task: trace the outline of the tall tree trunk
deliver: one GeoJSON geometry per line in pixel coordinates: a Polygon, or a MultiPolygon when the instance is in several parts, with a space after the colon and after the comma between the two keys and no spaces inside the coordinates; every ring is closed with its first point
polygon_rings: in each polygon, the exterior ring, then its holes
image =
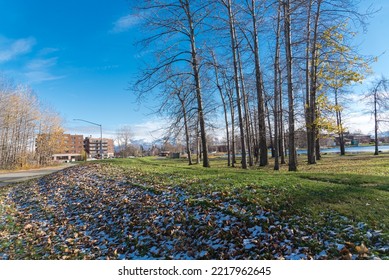
{"type": "Polygon", "coordinates": [[[274,150],[274,144],[272,130],[270,118],[270,113],[269,108],[268,101],[265,101],[265,109],[266,117],[268,125],[269,137],[270,141],[271,157],[273,158],[275,157],[274,150]]]}
{"type": "Polygon", "coordinates": [[[189,25],[189,29],[191,49],[191,58],[193,74],[195,82],[197,103],[198,107],[198,115],[200,128],[202,149],[203,161],[203,167],[210,167],[208,155],[208,150],[206,133],[203,106],[200,78],[199,69],[199,65],[197,57],[197,50],[195,38],[195,29],[191,11],[190,6],[190,0],[181,0],[180,1],[184,8],[187,18],[189,25]]]}
{"type": "Polygon", "coordinates": [[[253,125],[254,144],[254,152],[255,164],[258,164],[259,160],[259,136],[258,115],[257,111],[254,107],[253,116],[253,122],[252,127],[253,125]]]}
{"type": "Polygon", "coordinates": [[[341,109],[339,108],[338,97],[338,91],[339,90],[335,89],[335,94],[334,92],[335,98],[336,117],[338,133],[339,137],[340,153],[343,157],[345,154],[345,148],[344,135],[342,119],[341,113],[341,109]]]}
{"type": "Polygon", "coordinates": [[[284,3],[284,34],[285,38],[286,60],[287,77],[288,91],[288,105],[289,137],[288,145],[289,153],[289,171],[297,171],[297,157],[295,145],[295,127],[294,104],[293,76],[292,68],[293,64],[292,48],[291,37],[291,21],[290,0],[286,0],[284,3]]]}
{"type": "Polygon", "coordinates": [[[379,155],[378,142],[378,92],[379,86],[381,82],[380,82],[376,88],[374,90],[374,130],[375,140],[374,138],[375,146],[375,150],[374,155],[379,155]]]}
{"type": "Polygon", "coordinates": [[[259,158],[260,166],[264,166],[268,165],[268,154],[266,136],[265,112],[264,99],[264,89],[263,80],[260,61],[259,51],[258,32],[256,10],[255,6],[256,0],[251,0],[251,13],[253,28],[254,57],[255,67],[256,88],[257,94],[258,120],[259,136],[258,134],[259,140],[258,142],[259,146],[260,154],[259,158]]]}
{"type": "Polygon", "coordinates": [[[317,0],[317,8],[315,17],[313,39],[313,43],[311,52],[311,80],[310,103],[311,115],[312,134],[311,138],[313,141],[315,156],[317,160],[321,160],[320,149],[319,128],[317,122],[319,115],[319,111],[317,101],[318,76],[318,50],[317,46],[318,42],[318,29],[321,7],[322,0],[317,0]]]}
{"type": "Polygon", "coordinates": [[[230,32],[231,46],[233,58],[234,76],[236,94],[237,102],[238,113],[240,133],[241,147],[241,158],[242,156],[241,163],[243,169],[247,169],[246,150],[246,143],[245,145],[246,140],[244,126],[243,114],[242,110],[242,106],[241,101],[242,103],[239,81],[238,67],[237,54],[237,44],[235,36],[235,27],[234,18],[232,13],[231,0],[227,0],[225,4],[228,12],[229,24],[230,32]]]}
{"type": "Polygon", "coordinates": [[[318,129],[314,130],[316,131],[315,138],[315,155],[317,160],[321,160],[321,156],[320,139],[320,134],[318,129]]]}
{"type": "Polygon", "coordinates": [[[285,130],[283,120],[283,110],[281,104],[282,96],[280,93],[280,118],[279,116],[280,122],[280,133],[279,145],[281,160],[281,164],[286,164],[286,158],[287,154],[286,145],[287,140],[286,139],[285,130]]]}
{"type": "MultiPolygon", "coordinates": [[[[248,158],[249,166],[253,166],[254,165],[253,161],[252,148],[252,136],[250,132],[250,118],[248,100],[244,81],[244,77],[242,68],[242,60],[241,60],[239,47],[238,44],[236,49],[239,72],[239,77],[241,84],[241,91],[243,102],[244,117],[245,127],[246,142],[248,154],[248,158]]],[[[235,33],[235,38],[237,38],[236,31],[235,33]]]]}
{"type": "MultiPolygon", "coordinates": [[[[282,84],[283,86],[283,80],[281,68],[279,63],[277,69],[279,82],[278,80],[279,107],[279,151],[281,158],[281,164],[286,164],[285,156],[286,157],[287,156],[286,151],[286,141],[284,123],[284,119],[283,98],[283,89],[282,84]]],[[[280,6],[280,12],[281,10],[281,4],[280,6]]],[[[280,42],[279,44],[279,49],[280,47],[280,42]]]]}
{"type": "Polygon", "coordinates": [[[187,114],[185,104],[185,100],[179,97],[181,103],[183,116],[184,120],[185,137],[186,143],[186,147],[188,158],[188,164],[190,165],[194,164],[192,162],[192,159],[190,147],[190,135],[188,125],[187,114]]]}
{"type": "Polygon", "coordinates": [[[231,166],[231,151],[230,142],[229,127],[228,118],[227,107],[224,96],[222,98],[225,121],[226,131],[226,136],[227,152],[228,162],[228,166],[231,166]]]}
{"type": "Polygon", "coordinates": [[[212,52],[213,64],[215,73],[216,85],[218,89],[222,101],[224,116],[226,133],[227,145],[227,152],[228,166],[231,166],[231,156],[229,134],[229,126],[228,119],[227,106],[223,92],[222,87],[219,81],[219,72],[216,57],[213,51],[212,52]]]}
{"type": "Polygon", "coordinates": [[[281,26],[280,22],[281,18],[281,8],[279,4],[277,14],[277,19],[276,42],[275,54],[274,67],[274,122],[274,141],[275,145],[274,154],[275,161],[274,166],[274,170],[279,170],[279,156],[280,146],[279,137],[280,133],[279,124],[279,96],[280,98],[279,89],[279,81],[281,78],[278,71],[280,67],[279,63],[280,55],[280,42],[281,26]]]}
{"type": "Polygon", "coordinates": [[[199,127],[199,123],[197,120],[196,131],[196,157],[197,155],[196,160],[196,164],[200,164],[201,160],[201,144],[199,127]]]}
{"type": "Polygon", "coordinates": [[[251,120],[249,125],[250,127],[251,143],[251,149],[253,160],[254,160],[253,165],[255,165],[258,158],[255,157],[255,151],[257,144],[257,142],[255,134],[255,122],[254,124],[255,118],[255,110],[254,108],[252,115],[253,116],[251,120]]]}
{"type": "Polygon", "coordinates": [[[312,101],[311,88],[312,84],[311,77],[312,79],[311,72],[311,68],[312,70],[310,57],[311,49],[311,15],[312,5],[313,1],[311,0],[307,2],[308,7],[307,8],[306,43],[306,54],[305,60],[306,66],[305,77],[306,87],[305,106],[304,110],[305,110],[306,129],[307,139],[307,154],[308,164],[312,164],[316,163],[315,154],[314,132],[313,121],[313,114],[312,101]]]}
{"type": "Polygon", "coordinates": [[[236,161],[236,151],[235,132],[235,112],[233,98],[233,91],[231,88],[227,87],[227,82],[226,84],[226,91],[229,101],[230,112],[231,120],[231,145],[231,166],[234,167],[235,167],[236,161]]]}

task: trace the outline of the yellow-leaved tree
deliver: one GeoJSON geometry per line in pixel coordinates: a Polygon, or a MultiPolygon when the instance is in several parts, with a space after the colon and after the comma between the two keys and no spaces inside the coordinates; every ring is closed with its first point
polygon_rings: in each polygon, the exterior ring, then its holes
{"type": "Polygon", "coordinates": [[[365,76],[370,73],[369,62],[372,58],[363,57],[355,52],[350,46],[349,41],[355,34],[349,31],[347,23],[343,23],[331,27],[325,30],[321,38],[320,53],[320,62],[318,68],[318,79],[320,87],[320,98],[318,99],[317,120],[317,125],[328,132],[337,134],[339,139],[340,151],[340,155],[345,155],[345,144],[344,137],[345,127],[343,122],[342,115],[344,108],[341,101],[343,95],[348,92],[350,86],[363,80],[365,76]],[[332,116],[336,116],[334,121],[332,116]]]}
{"type": "Polygon", "coordinates": [[[55,112],[48,110],[44,110],[46,111],[41,112],[39,122],[39,128],[36,141],[36,157],[39,165],[47,165],[51,163],[52,159],[52,155],[60,152],[64,144],[63,142],[63,135],[64,131],[62,127],[62,121],[59,115],[55,112]]]}

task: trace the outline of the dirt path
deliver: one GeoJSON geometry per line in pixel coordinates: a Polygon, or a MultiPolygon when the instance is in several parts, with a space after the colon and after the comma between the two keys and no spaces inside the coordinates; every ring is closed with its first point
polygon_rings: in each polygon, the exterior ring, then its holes
{"type": "Polygon", "coordinates": [[[71,166],[74,164],[63,164],[63,165],[38,169],[34,169],[22,171],[9,172],[5,173],[0,173],[0,187],[5,186],[11,183],[16,183],[43,176],[63,169],[71,166]]]}

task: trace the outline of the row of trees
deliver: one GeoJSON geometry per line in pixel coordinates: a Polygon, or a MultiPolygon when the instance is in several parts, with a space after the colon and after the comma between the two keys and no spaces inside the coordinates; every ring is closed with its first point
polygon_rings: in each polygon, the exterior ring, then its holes
{"type": "MultiPolygon", "coordinates": [[[[154,54],[153,59],[146,59],[146,67],[134,85],[140,99],[149,93],[160,98],[159,112],[172,115],[171,131],[184,132],[187,145],[189,164],[192,163],[190,147],[193,141],[199,146],[204,167],[209,167],[207,140],[207,131],[214,126],[215,113],[223,111],[228,151],[228,165],[236,165],[236,134],[239,138],[242,169],[257,164],[264,166],[268,164],[268,147],[272,148],[276,171],[283,163],[287,152],[289,171],[297,171],[297,159],[295,139],[296,123],[306,128],[308,148],[308,164],[314,164],[320,157],[319,137],[323,131],[338,133],[342,142],[344,129],[342,117],[343,97],[351,85],[362,80],[368,71],[368,58],[360,56],[351,44],[356,29],[363,27],[370,13],[359,13],[357,1],[346,0],[145,0],[138,4],[139,14],[143,16],[147,37],[139,43],[154,54]]],[[[341,150],[344,155],[344,141],[341,150]]]]}
{"type": "Polygon", "coordinates": [[[63,132],[61,125],[61,120],[57,114],[50,110],[42,107],[32,90],[28,87],[21,85],[15,85],[11,80],[4,76],[0,75],[0,169],[7,169],[22,168],[31,165],[46,165],[50,160],[57,143],[58,138],[63,132]],[[41,142],[40,149],[35,152],[35,140],[38,134],[41,136],[41,142]]]}

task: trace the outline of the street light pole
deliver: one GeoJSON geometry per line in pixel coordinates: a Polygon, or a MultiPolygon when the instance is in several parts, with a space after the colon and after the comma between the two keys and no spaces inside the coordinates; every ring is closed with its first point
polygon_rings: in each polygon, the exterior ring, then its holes
{"type": "Polygon", "coordinates": [[[99,124],[85,120],[81,119],[72,119],[75,121],[81,121],[95,125],[100,127],[100,154],[101,158],[103,158],[103,154],[102,141],[102,124],[99,124]]]}

